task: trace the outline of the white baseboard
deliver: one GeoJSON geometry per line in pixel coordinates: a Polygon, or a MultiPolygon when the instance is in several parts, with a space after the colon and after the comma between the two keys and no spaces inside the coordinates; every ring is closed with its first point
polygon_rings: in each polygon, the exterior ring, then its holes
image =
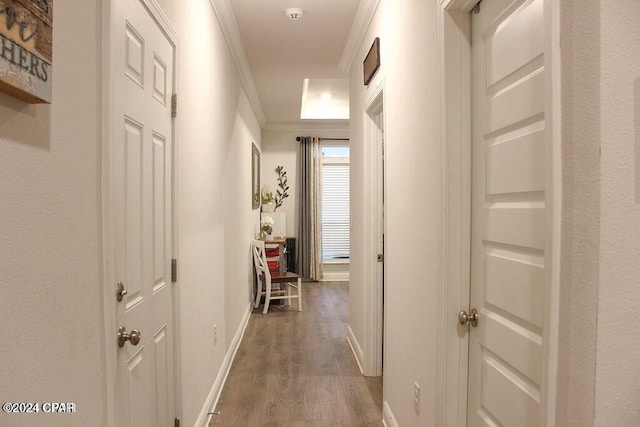
{"type": "Polygon", "coordinates": [[[349,281],[350,271],[350,267],[348,263],[334,263],[330,262],[328,263],[323,263],[322,266],[323,273],[322,276],[321,281],[349,281]]]}
{"type": "Polygon", "coordinates": [[[342,274],[328,275],[325,273],[321,279],[318,280],[321,282],[349,282],[350,280],[348,274],[348,272],[346,275],[342,274]]]}
{"type": "Polygon", "coordinates": [[[387,401],[385,400],[383,404],[383,425],[386,427],[399,427],[399,426],[393,414],[387,401]]]}
{"type": "Polygon", "coordinates": [[[363,367],[363,352],[359,343],[352,330],[350,326],[348,326],[346,339],[353,353],[361,373],[364,375],[363,367]]]}
{"type": "Polygon", "coordinates": [[[232,341],[228,349],[222,364],[208,396],[202,409],[194,425],[197,427],[207,427],[211,420],[210,412],[214,412],[216,406],[230,369],[242,339],[252,311],[252,304],[248,304],[240,324],[232,341]]]}

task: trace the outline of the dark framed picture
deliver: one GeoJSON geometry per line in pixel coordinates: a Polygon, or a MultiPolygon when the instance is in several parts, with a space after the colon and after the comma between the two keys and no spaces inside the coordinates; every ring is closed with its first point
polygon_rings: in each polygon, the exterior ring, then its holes
{"type": "Polygon", "coordinates": [[[363,63],[364,85],[368,85],[380,66],[380,39],[376,37],[363,63]]]}
{"type": "Polygon", "coordinates": [[[260,206],[260,152],[257,146],[252,142],[252,155],[251,159],[252,171],[252,208],[257,210],[260,206]]]}

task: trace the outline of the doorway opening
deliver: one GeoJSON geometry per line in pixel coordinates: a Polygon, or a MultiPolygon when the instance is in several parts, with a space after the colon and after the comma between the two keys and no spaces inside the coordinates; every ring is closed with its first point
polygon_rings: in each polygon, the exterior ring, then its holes
{"type": "Polygon", "coordinates": [[[384,199],[386,186],[384,154],[385,150],[384,125],[384,104],[383,87],[381,83],[374,91],[365,109],[364,120],[365,125],[364,138],[365,207],[366,211],[365,248],[365,284],[364,327],[363,360],[362,369],[365,376],[383,376],[384,334],[384,327],[385,245],[384,237],[386,228],[384,199]]]}
{"type": "Polygon", "coordinates": [[[171,113],[172,98],[177,88],[178,36],[155,0],[142,0],[134,2],[116,1],[104,8],[105,43],[103,68],[108,84],[103,87],[104,104],[103,199],[104,266],[104,315],[107,394],[106,408],[109,425],[168,425],[181,415],[178,360],[179,354],[177,292],[173,260],[177,258],[175,197],[177,170],[175,158],[177,140],[176,123],[171,113]],[[144,91],[144,81],[153,81],[154,91],[144,91]],[[143,40],[154,55],[144,55],[143,40]],[[130,55],[121,55],[126,49],[130,55]]]}

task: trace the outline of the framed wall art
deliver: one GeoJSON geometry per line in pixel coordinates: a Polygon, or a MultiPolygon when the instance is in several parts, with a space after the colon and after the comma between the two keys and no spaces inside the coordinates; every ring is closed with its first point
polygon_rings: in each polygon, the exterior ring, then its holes
{"type": "Polygon", "coordinates": [[[364,85],[368,85],[380,66],[380,39],[376,37],[363,63],[364,85]]]}
{"type": "Polygon", "coordinates": [[[53,0],[0,0],[0,90],[29,103],[51,103],[53,65],[52,60],[53,0]]]}
{"type": "Polygon", "coordinates": [[[252,209],[258,209],[261,203],[260,184],[260,152],[257,146],[252,143],[251,169],[252,171],[252,209]]]}

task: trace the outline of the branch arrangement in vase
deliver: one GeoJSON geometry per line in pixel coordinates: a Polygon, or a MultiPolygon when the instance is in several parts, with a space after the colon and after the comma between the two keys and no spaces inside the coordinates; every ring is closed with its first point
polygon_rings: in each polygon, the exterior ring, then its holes
{"type": "Polygon", "coordinates": [[[284,199],[289,197],[288,191],[290,187],[288,186],[287,181],[288,180],[287,176],[287,172],[285,171],[283,166],[278,166],[275,170],[278,175],[277,183],[280,188],[276,191],[275,202],[275,207],[274,211],[283,204],[284,199]]]}

